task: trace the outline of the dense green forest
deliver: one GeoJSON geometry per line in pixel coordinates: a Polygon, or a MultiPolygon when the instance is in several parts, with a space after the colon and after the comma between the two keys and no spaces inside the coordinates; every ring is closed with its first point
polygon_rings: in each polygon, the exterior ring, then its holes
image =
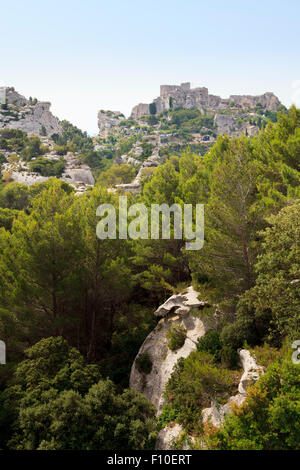
{"type": "MultiPolygon", "coordinates": [[[[152,204],[205,204],[205,245],[200,251],[185,251],[185,240],[101,240],[96,237],[96,209],[100,204],[110,203],[118,207],[118,193],[106,190],[118,178],[134,178],[133,168],[121,168],[121,177],[113,166],[107,171],[113,153],[99,159],[88,136],[78,130],[76,140],[71,124],[63,122],[64,135],[55,137],[57,146],[71,148],[81,153],[81,159],[89,164],[94,159],[99,178],[95,187],[78,196],[69,185],[55,178],[29,187],[11,182],[2,182],[0,188],[0,339],[6,342],[8,364],[0,366],[0,449],[154,449],[156,432],[166,423],[176,421],[196,437],[196,448],[223,449],[300,449],[300,366],[291,362],[292,342],[300,339],[300,109],[279,112],[278,121],[263,126],[258,136],[220,137],[204,156],[200,156],[187,149],[179,156],[170,156],[144,183],[140,195],[128,194],[129,202],[142,202],[148,207],[152,204]],[[198,348],[186,359],[178,362],[166,390],[167,401],[160,419],[156,420],[154,407],[143,395],[128,389],[130,367],[143,341],[156,324],[153,312],[171,294],[192,283],[200,293],[200,298],[213,306],[206,314],[212,316],[218,310],[218,323],[198,343],[198,348]],[[253,387],[243,405],[226,418],[223,427],[217,430],[201,423],[201,410],[212,398],[227,399],[236,383],[237,349],[244,346],[254,350],[267,372],[253,387]]],[[[30,161],[34,155],[39,157],[33,164],[43,166],[42,151],[37,142],[19,133],[4,135],[0,136],[9,146],[19,146],[30,161]]],[[[177,111],[168,126],[178,125],[183,116],[177,111]]],[[[195,126],[201,118],[209,128],[211,122],[196,113],[195,126]]],[[[61,168],[40,170],[59,173],[61,168]]]]}

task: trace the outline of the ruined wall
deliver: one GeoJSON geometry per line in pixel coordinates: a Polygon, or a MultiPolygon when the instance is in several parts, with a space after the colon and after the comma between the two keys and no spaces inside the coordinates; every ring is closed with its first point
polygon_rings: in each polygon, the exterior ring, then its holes
{"type": "MultiPolygon", "coordinates": [[[[281,104],[279,100],[273,93],[267,92],[260,96],[240,95],[232,95],[227,99],[223,99],[219,96],[215,95],[209,95],[207,87],[190,88],[190,83],[188,82],[179,85],[160,85],[160,96],[152,101],[156,104],[157,115],[165,110],[169,110],[171,102],[174,109],[180,107],[188,109],[192,108],[196,108],[200,110],[206,109],[215,110],[220,110],[225,109],[233,105],[237,107],[253,109],[257,103],[261,103],[266,110],[274,111],[281,104]]],[[[131,116],[136,119],[144,115],[149,114],[149,104],[139,104],[133,108],[131,116]]]]}

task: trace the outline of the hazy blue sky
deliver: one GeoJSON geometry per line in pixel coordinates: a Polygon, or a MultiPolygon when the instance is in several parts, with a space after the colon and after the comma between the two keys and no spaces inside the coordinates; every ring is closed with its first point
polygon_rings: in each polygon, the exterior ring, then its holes
{"type": "Polygon", "coordinates": [[[159,84],[174,84],[189,81],[195,86],[207,86],[212,93],[227,97],[231,94],[260,94],[266,91],[273,91],[286,106],[290,105],[293,101],[300,105],[300,73],[299,46],[300,0],[209,1],[195,0],[107,0],[52,0],[0,1],[0,85],[10,85],[23,94],[52,102],[52,111],[61,119],[65,118],[89,132],[97,132],[97,110],[102,109],[119,110],[129,115],[132,106],[140,102],[149,102],[159,95],[159,84]]]}

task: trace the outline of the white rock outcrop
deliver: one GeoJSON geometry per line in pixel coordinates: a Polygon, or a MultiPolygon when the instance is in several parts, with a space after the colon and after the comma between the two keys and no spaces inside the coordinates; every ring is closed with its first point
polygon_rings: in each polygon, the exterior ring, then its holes
{"type": "Polygon", "coordinates": [[[211,402],[211,407],[202,410],[202,417],[204,422],[210,421],[214,426],[219,427],[224,420],[225,415],[231,412],[232,405],[235,404],[239,406],[243,403],[247,395],[247,391],[248,387],[257,381],[264,372],[264,368],[258,365],[255,359],[251,355],[249,351],[245,349],[242,349],[238,351],[240,359],[240,363],[244,371],[238,387],[238,394],[229,398],[229,399],[225,405],[219,405],[214,401],[211,402]]]}
{"type": "Polygon", "coordinates": [[[125,119],[125,117],[121,112],[117,111],[107,111],[101,110],[98,114],[98,118],[99,136],[103,138],[107,138],[111,129],[116,126],[118,126],[121,121],[125,119]]]}
{"type": "Polygon", "coordinates": [[[198,298],[199,293],[197,292],[190,286],[185,293],[171,296],[170,298],[155,311],[155,315],[160,317],[164,317],[173,311],[176,314],[188,313],[191,308],[204,308],[207,304],[207,302],[200,301],[198,298]]]}
{"type": "Polygon", "coordinates": [[[170,450],[174,449],[174,445],[177,440],[184,434],[184,430],[182,426],[176,423],[171,423],[159,431],[157,437],[155,448],[157,450],[170,450]]]}
{"type": "Polygon", "coordinates": [[[164,316],[158,323],[156,327],[148,336],[142,345],[137,356],[143,353],[148,353],[152,363],[152,368],[150,374],[145,374],[138,371],[135,360],[131,369],[130,382],[130,387],[144,394],[155,406],[159,415],[164,403],[163,393],[168,380],[172,373],[173,369],[179,358],[186,358],[196,347],[197,339],[204,335],[206,330],[203,322],[198,317],[194,316],[190,313],[190,308],[202,309],[206,304],[198,300],[198,294],[191,286],[186,293],[173,296],[155,312],[155,315],[164,316]],[[173,324],[178,324],[183,325],[186,330],[186,338],[182,347],[175,351],[171,351],[168,346],[167,334],[173,324]]]}
{"type": "Polygon", "coordinates": [[[40,135],[42,129],[49,136],[62,133],[62,128],[57,118],[50,112],[51,102],[41,102],[37,100],[28,100],[23,96],[18,93],[12,88],[4,87],[1,92],[5,94],[5,98],[7,109],[0,109],[0,128],[19,129],[29,134],[40,135]]]}

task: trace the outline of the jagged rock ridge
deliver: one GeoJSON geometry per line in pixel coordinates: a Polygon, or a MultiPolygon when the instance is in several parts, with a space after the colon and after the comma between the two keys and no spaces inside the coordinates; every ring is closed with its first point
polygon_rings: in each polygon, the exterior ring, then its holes
{"type": "Polygon", "coordinates": [[[2,87],[0,90],[0,128],[19,129],[29,134],[40,135],[42,130],[49,136],[62,133],[62,129],[58,119],[50,112],[51,102],[41,102],[37,100],[28,100],[23,96],[18,93],[12,88],[6,87],[2,87]]]}

